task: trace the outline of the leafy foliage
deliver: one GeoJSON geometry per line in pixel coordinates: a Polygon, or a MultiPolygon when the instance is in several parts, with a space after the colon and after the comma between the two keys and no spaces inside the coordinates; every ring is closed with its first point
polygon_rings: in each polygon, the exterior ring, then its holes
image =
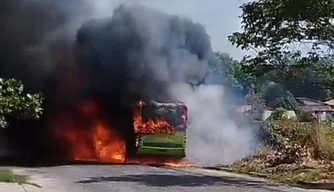
{"type": "Polygon", "coordinates": [[[298,106],[298,104],[294,97],[288,90],[284,89],[284,87],[279,84],[271,83],[267,83],[269,84],[265,84],[262,88],[262,91],[264,99],[265,100],[267,105],[272,107],[275,108],[280,107],[289,110],[297,110],[298,106]]]}
{"type": "Polygon", "coordinates": [[[251,64],[239,64],[241,69],[239,73],[243,73],[243,77],[247,77],[246,83],[242,84],[247,86],[247,91],[253,90],[256,92],[263,92],[265,87],[266,86],[270,86],[271,83],[280,85],[281,89],[287,90],[293,95],[297,97],[308,97],[321,100],[326,100],[334,98],[334,77],[334,60],[321,59],[316,62],[312,61],[290,60],[288,65],[251,64]]]}
{"type": "Polygon", "coordinates": [[[258,0],[245,3],[240,6],[242,13],[241,17],[242,21],[242,31],[233,33],[228,38],[231,43],[236,46],[246,50],[253,50],[256,54],[253,56],[245,56],[244,61],[248,65],[242,65],[242,71],[252,77],[255,91],[258,92],[258,85],[272,81],[281,85],[294,96],[307,96],[316,99],[324,100],[334,98],[334,93],[330,90],[334,89],[334,29],[334,1],[330,0],[258,0]]]}
{"type": "Polygon", "coordinates": [[[276,109],[272,112],[272,113],[270,117],[271,119],[276,120],[280,120],[287,119],[286,115],[287,115],[288,110],[285,109],[281,107],[280,107],[276,109]]]}
{"type": "Polygon", "coordinates": [[[334,25],[333,21],[334,15],[334,1],[330,0],[260,0],[245,3],[241,6],[242,12],[241,18],[242,20],[242,32],[236,32],[229,36],[229,40],[232,44],[247,50],[255,50],[258,54],[254,57],[245,57],[246,61],[252,63],[282,64],[285,58],[299,58],[302,54],[301,49],[292,50],[294,43],[300,43],[305,46],[309,47],[306,54],[305,58],[317,59],[319,55],[327,55],[334,47],[334,25]]]}
{"type": "Polygon", "coordinates": [[[41,94],[30,94],[24,92],[24,87],[21,81],[13,79],[0,79],[0,127],[5,128],[8,124],[5,117],[26,118],[39,118],[42,113],[41,105],[42,105],[43,98],[41,94]]]}
{"type": "Polygon", "coordinates": [[[217,59],[216,62],[214,62],[210,63],[210,68],[212,72],[216,75],[219,80],[218,81],[222,84],[231,88],[242,90],[243,88],[239,82],[234,74],[233,67],[239,64],[238,61],[234,60],[229,54],[217,52],[215,55],[217,59]]]}
{"type": "Polygon", "coordinates": [[[250,113],[253,118],[253,119],[257,120],[261,120],[262,119],[262,115],[265,109],[265,102],[261,93],[257,93],[251,92],[251,93],[247,95],[247,102],[251,104],[252,106],[250,113]]]}
{"type": "Polygon", "coordinates": [[[308,111],[302,111],[299,113],[298,120],[301,122],[310,122],[314,121],[316,117],[310,112],[308,111]]]}

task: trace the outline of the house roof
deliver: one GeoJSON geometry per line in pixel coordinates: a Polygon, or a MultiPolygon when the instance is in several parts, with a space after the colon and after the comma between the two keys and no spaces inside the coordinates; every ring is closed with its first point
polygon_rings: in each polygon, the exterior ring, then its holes
{"type": "Polygon", "coordinates": [[[330,100],[327,101],[323,103],[326,103],[328,105],[334,106],[334,99],[330,100]]]}
{"type": "Polygon", "coordinates": [[[310,111],[317,112],[315,111],[322,112],[334,112],[334,108],[333,110],[329,105],[312,105],[314,106],[310,105],[305,105],[303,106],[299,106],[300,109],[304,111],[310,111]]]}
{"type": "Polygon", "coordinates": [[[321,101],[305,97],[297,97],[295,98],[297,102],[301,105],[306,106],[314,106],[325,105],[323,106],[329,105],[321,101]]]}

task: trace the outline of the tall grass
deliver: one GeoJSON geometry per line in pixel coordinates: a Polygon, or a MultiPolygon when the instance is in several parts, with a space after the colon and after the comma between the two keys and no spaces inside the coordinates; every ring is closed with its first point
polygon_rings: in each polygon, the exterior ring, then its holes
{"type": "Polygon", "coordinates": [[[274,121],[270,121],[269,124],[271,131],[272,136],[282,145],[294,146],[298,145],[303,149],[308,149],[308,152],[310,152],[313,158],[317,159],[330,160],[334,160],[334,124],[332,121],[320,122],[316,121],[310,122],[302,122],[291,120],[276,120],[274,121]]]}

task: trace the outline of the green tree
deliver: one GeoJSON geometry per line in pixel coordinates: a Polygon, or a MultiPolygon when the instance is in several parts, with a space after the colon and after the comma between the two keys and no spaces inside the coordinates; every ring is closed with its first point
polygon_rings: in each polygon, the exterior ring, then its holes
{"type": "Polygon", "coordinates": [[[295,96],[303,96],[307,95],[307,96],[315,99],[324,100],[329,99],[333,97],[333,93],[331,91],[334,87],[334,62],[328,61],[324,61],[321,58],[318,62],[312,61],[300,61],[290,67],[290,69],[286,76],[287,77],[284,83],[285,87],[295,96]]]}
{"type": "Polygon", "coordinates": [[[238,88],[242,88],[238,81],[237,80],[233,75],[232,72],[233,66],[237,64],[239,62],[235,60],[227,53],[216,52],[215,55],[217,59],[216,62],[212,63],[210,66],[212,72],[216,74],[220,80],[220,82],[226,86],[238,88]]]}
{"type": "Polygon", "coordinates": [[[25,118],[29,118],[38,119],[42,113],[42,109],[41,105],[42,105],[43,98],[41,94],[31,94],[24,92],[24,87],[21,81],[13,79],[0,79],[0,128],[4,128],[8,126],[7,117],[13,117],[19,119],[25,118]]]}
{"type": "Polygon", "coordinates": [[[242,65],[243,71],[254,78],[254,87],[256,92],[262,91],[263,85],[269,82],[274,82],[280,85],[290,92],[295,96],[305,96],[316,99],[321,100],[325,100],[330,99],[334,97],[332,90],[334,90],[334,62],[323,58],[322,58],[317,61],[303,60],[290,60],[287,65],[252,64],[246,65],[242,65]]]}
{"type": "Polygon", "coordinates": [[[295,110],[295,112],[298,108],[298,103],[295,99],[292,93],[284,88],[282,85],[271,82],[263,85],[262,88],[263,99],[265,100],[267,106],[270,106],[274,108],[278,108],[280,107],[289,110],[295,110]]]}
{"type": "Polygon", "coordinates": [[[242,32],[236,32],[229,36],[229,41],[234,45],[246,50],[255,50],[257,54],[254,56],[249,56],[245,57],[245,61],[252,63],[259,63],[280,64],[285,63],[285,58],[297,58],[301,57],[302,53],[301,49],[292,49],[296,42],[308,47],[308,52],[304,58],[318,59],[320,54],[323,56],[327,54],[331,58],[334,45],[334,0],[259,0],[245,3],[241,6],[242,12],[241,18],[242,20],[242,32]]]}
{"type": "Polygon", "coordinates": [[[264,101],[262,93],[258,93],[250,92],[246,97],[247,103],[252,105],[250,113],[251,117],[256,120],[262,120],[262,116],[264,111],[265,111],[265,99],[264,101]]]}
{"type": "Polygon", "coordinates": [[[226,53],[216,52],[215,54],[219,62],[217,62],[213,65],[211,65],[211,69],[220,77],[223,79],[222,81],[225,86],[229,87],[229,90],[231,90],[243,96],[247,95],[252,88],[253,86],[253,81],[252,76],[251,76],[247,73],[244,70],[244,66],[237,60],[232,57],[228,54],[226,53]]]}

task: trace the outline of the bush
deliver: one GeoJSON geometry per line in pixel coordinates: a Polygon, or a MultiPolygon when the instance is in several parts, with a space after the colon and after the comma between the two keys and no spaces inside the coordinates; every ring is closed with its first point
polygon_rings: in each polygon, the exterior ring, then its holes
{"type": "Polygon", "coordinates": [[[315,121],[311,122],[300,122],[293,120],[268,120],[262,127],[266,137],[263,141],[263,145],[258,152],[249,157],[243,159],[234,163],[230,166],[233,170],[242,173],[251,173],[267,177],[267,178],[289,183],[294,182],[305,181],[334,180],[334,125],[332,121],[324,122],[315,121]]]}
{"type": "Polygon", "coordinates": [[[292,93],[285,89],[282,85],[275,83],[271,82],[273,83],[270,83],[263,85],[262,89],[263,95],[263,97],[266,102],[266,104],[269,104],[271,102],[275,101],[275,102],[274,106],[268,106],[275,108],[279,107],[284,108],[288,110],[296,110],[298,106],[298,102],[295,99],[292,93]]]}
{"type": "Polygon", "coordinates": [[[7,118],[9,117],[19,119],[38,119],[42,113],[42,103],[43,99],[42,95],[38,93],[36,94],[32,94],[24,92],[24,87],[21,81],[13,79],[0,79],[0,128],[4,128],[8,126],[7,118]]]}
{"type": "Polygon", "coordinates": [[[321,127],[320,127],[318,136],[319,138],[318,143],[321,155],[321,158],[324,159],[331,161],[333,161],[334,159],[334,133],[333,122],[329,121],[327,122],[322,123],[321,127]]]}
{"type": "Polygon", "coordinates": [[[276,109],[275,109],[270,116],[270,119],[275,120],[280,120],[287,119],[289,118],[287,112],[288,114],[288,110],[285,109],[281,107],[280,107],[276,109]]]}
{"type": "Polygon", "coordinates": [[[302,122],[312,122],[314,119],[315,121],[315,119],[314,115],[310,112],[306,111],[300,111],[298,117],[299,121],[302,122]]]}
{"type": "Polygon", "coordinates": [[[301,122],[289,120],[273,120],[268,122],[268,126],[270,127],[271,137],[274,138],[277,144],[274,149],[277,153],[273,156],[272,156],[275,160],[275,164],[288,163],[296,163],[301,162],[307,158],[327,160],[334,160],[334,130],[331,126],[331,122],[321,122],[323,123],[315,122],[301,122]]]}
{"type": "Polygon", "coordinates": [[[247,102],[251,104],[252,105],[250,113],[251,117],[255,120],[261,120],[263,112],[265,108],[265,101],[264,101],[261,93],[249,93],[251,94],[247,95],[247,102]]]}

